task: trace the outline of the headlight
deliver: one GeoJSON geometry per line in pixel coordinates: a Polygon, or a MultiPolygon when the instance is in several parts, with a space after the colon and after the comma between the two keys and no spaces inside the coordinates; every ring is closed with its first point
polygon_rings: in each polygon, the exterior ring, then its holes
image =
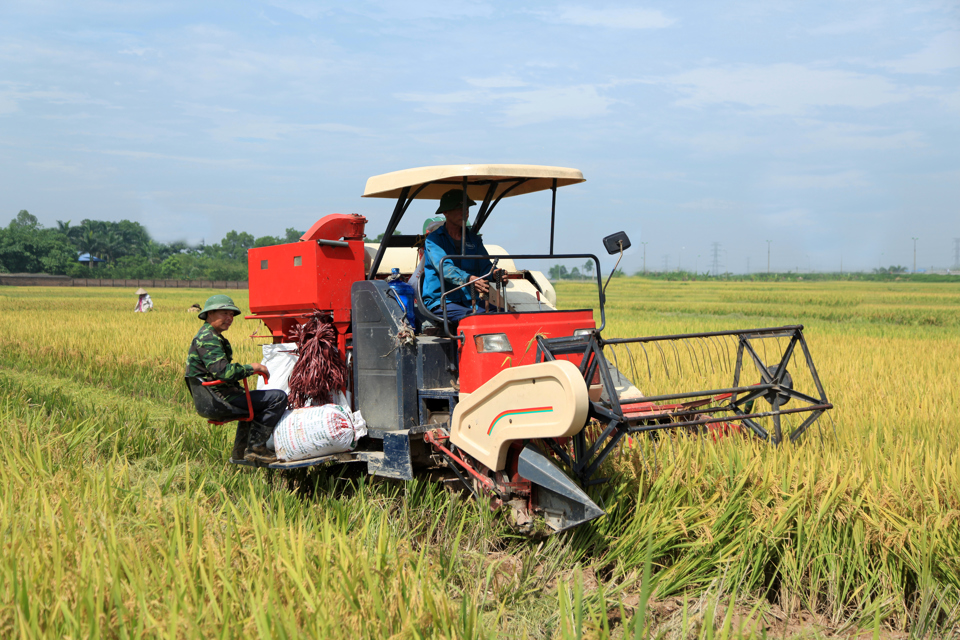
{"type": "Polygon", "coordinates": [[[478,335],[474,338],[477,351],[481,353],[498,352],[512,352],[512,347],[506,334],[490,334],[478,335]]]}
{"type": "Polygon", "coordinates": [[[574,337],[581,336],[590,335],[595,332],[595,329],[585,328],[587,329],[578,329],[573,332],[574,337]]]}

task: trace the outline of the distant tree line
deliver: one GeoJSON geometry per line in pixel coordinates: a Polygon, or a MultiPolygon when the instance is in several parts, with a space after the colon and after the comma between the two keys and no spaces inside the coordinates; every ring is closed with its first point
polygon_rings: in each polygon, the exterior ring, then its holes
{"type": "MultiPolygon", "coordinates": [[[[576,266],[569,270],[564,265],[556,264],[551,267],[548,271],[548,276],[551,281],[563,280],[581,280],[593,278],[593,273],[595,266],[593,260],[589,260],[580,267],[576,266]]],[[[626,274],[622,270],[618,269],[612,275],[615,277],[622,277],[626,274]]]]}
{"type": "MultiPolygon", "coordinates": [[[[707,271],[699,273],[682,270],[658,271],[637,271],[633,276],[653,280],[676,281],[718,280],[770,282],[813,281],[879,281],[956,282],[960,281],[960,275],[938,275],[926,273],[910,273],[907,267],[896,265],[887,267],[875,268],[868,272],[812,272],[808,273],[790,272],[756,272],[748,274],[736,274],[728,272],[716,274],[707,271]]],[[[583,266],[570,269],[563,265],[555,264],[547,271],[550,281],[579,281],[591,278],[594,263],[590,261],[583,266]]],[[[613,277],[623,277],[627,275],[619,269],[613,273],[613,277]]]]}
{"type": "Polygon", "coordinates": [[[28,210],[21,210],[8,226],[0,229],[0,273],[41,273],[77,277],[202,280],[247,280],[247,249],[298,241],[303,232],[288,227],[284,236],[265,236],[257,238],[246,232],[229,231],[219,243],[191,246],[184,242],[161,243],[153,240],[141,224],[127,220],[116,222],[83,219],[79,225],[57,221],[57,227],[44,228],[28,210]],[[81,263],[77,260],[81,254],[89,254],[104,261],[81,263]]]}
{"type": "Polygon", "coordinates": [[[907,267],[892,265],[888,267],[875,268],[868,272],[847,271],[841,272],[814,272],[802,273],[794,271],[788,272],[756,272],[748,274],[736,274],[728,272],[715,275],[709,272],[695,273],[691,271],[637,271],[633,276],[649,279],[671,281],[721,280],[763,282],[820,281],[876,281],[880,282],[899,281],[930,282],[960,282],[960,275],[938,275],[926,273],[909,273],[907,267]]]}

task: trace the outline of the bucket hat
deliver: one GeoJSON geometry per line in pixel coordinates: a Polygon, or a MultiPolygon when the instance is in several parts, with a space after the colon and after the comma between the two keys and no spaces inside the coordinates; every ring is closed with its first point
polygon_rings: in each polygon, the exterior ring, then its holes
{"type": "MultiPolygon", "coordinates": [[[[439,206],[436,212],[438,214],[442,214],[447,211],[455,209],[461,208],[463,203],[463,189],[451,189],[444,193],[441,198],[439,206]]],[[[473,200],[467,197],[467,207],[477,204],[473,200]]]]}
{"type": "Polygon", "coordinates": [[[202,320],[206,320],[208,312],[222,309],[232,311],[234,316],[239,315],[241,312],[229,296],[222,294],[217,294],[208,298],[202,311],[198,314],[198,318],[202,320]]]}

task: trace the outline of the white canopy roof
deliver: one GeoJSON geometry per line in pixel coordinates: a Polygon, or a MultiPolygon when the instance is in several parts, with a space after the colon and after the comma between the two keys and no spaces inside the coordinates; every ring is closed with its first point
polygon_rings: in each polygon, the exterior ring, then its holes
{"type": "Polygon", "coordinates": [[[586,181],[580,171],[575,169],[549,166],[502,164],[478,164],[474,165],[449,165],[413,168],[370,177],[367,181],[363,197],[398,198],[405,187],[410,187],[411,195],[423,184],[431,182],[417,194],[416,198],[439,200],[445,191],[462,186],[463,177],[467,176],[468,184],[467,191],[470,198],[477,201],[482,201],[491,182],[498,182],[494,199],[516,183],[511,179],[527,179],[523,183],[510,191],[507,197],[551,189],[555,178],[559,187],[586,181]]]}

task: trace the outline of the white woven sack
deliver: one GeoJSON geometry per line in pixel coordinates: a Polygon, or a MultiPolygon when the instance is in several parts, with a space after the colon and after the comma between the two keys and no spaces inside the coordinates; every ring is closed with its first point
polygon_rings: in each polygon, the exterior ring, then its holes
{"type": "MultiPolygon", "coordinates": [[[[290,391],[289,384],[289,378],[298,359],[296,343],[262,344],[262,362],[268,369],[270,373],[269,382],[265,382],[262,377],[257,377],[257,390],[263,390],[276,389],[281,390],[289,395],[290,391]]],[[[330,398],[333,403],[347,407],[351,406],[351,393],[335,390],[330,398]]]]}
{"type": "Polygon", "coordinates": [[[367,434],[366,425],[359,412],[352,413],[346,408],[340,405],[328,404],[318,407],[309,407],[286,411],[275,429],[273,437],[276,454],[280,461],[288,462],[323,456],[352,450],[359,439],[367,434]]]}
{"type": "Polygon", "coordinates": [[[279,389],[289,394],[289,378],[298,358],[296,351],[297,343],[262,344],[262,364],[266,366],[270,374],[268,383],[261,377],[257,377],[257,390],[279,389]]]}

